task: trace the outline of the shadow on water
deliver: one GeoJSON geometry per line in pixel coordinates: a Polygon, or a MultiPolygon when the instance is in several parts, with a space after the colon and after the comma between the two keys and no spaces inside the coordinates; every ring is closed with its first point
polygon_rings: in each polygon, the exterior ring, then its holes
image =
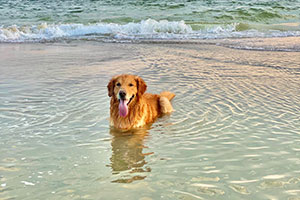
{"type": "Polygon", "coordinates": [[[143,149],[148,147],[144,146],[144,141],[148,134],[150,127],[146,127],[146,128],[127,131],[125,132],[120,131],[113,128],[110,129],[110,134],[113,136],[111,144],[112,148],[112,155],[110,159],[111,163],[110,166],[112,170],[112,174],[119,177],[111,182],[118,183],[130,183],[137,180],[142,180],[146,178],[145,172],[151,172],[151,168],[145,165],[148,163],[145,161],[145,157],[149,155],[153,154],[153,152],[147,153],[143,153],[143,149]]]}

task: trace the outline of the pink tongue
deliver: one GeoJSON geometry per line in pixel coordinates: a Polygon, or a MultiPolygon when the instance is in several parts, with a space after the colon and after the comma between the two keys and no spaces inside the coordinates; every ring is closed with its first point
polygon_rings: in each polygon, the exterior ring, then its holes
{"type": "Polygon", "coordinates": [[[120,116],[125,117],[127,116],[128,112],[128,105],[127,107],[128,100],[120,100],[119,107],[119,112],[120,116]]]}

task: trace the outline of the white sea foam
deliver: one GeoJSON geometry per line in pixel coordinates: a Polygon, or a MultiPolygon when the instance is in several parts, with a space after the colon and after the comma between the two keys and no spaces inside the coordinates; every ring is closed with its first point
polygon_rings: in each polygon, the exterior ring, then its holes
{"type": "Polygon", "coordinates": [[[193,30],[191,26],[182,21],[169,21],[165,20],[157,21],[152,19],[148,19],[137,23],[130,23],[123,25],[111,23],[102,23],[83,25],[85,24],[48,24],[44,23],[39,25],[25,26],[20,26],[14,25],[6,27],[0,27],[0,42],[16,42],[51,41],[51,40],[77,38],[75,39],[91,38],[99,38],[119,40],[159,39],[196,39],[219,38],[242,37],[260,37],[296,36],[300,36],[300,31],[287,32],[278,31],[266,32],[261,32],[254,30],[243,31],[241,32],[235,30],[238,24],[220,25],[209,25],[199,30],[193,30]]]}
{"type": "Polygon", "coordinates": [[[31,182],[23,181],[20,182],[27,186],[34,186],[35,184],[31,182]]]}
{"type": "Polygon", "coordinates": [[[179,35],[188,34],[193,32],[192,28],[184,23],[184,21],[174,22],[170,22],[166,20],[158,21],[150,19],[137,23],[130,23],[123,25],[116,24],[110,23],[111,24],[100,23],[87,25],[79,24],[64,24],[54,25],[56,24],[49,25],[45,23],[40,25],[28,26],[24,26],[22,27],[14,25],[9,27],[0,27],[0,41],[5,42],[21,42],[25,41],[48,40],[59,38],[81,37],[85,36],[98,35],[110,35],[111,38],[120,39],[150,38],[171,38],[176,36],[174,35],[179,35]]]}

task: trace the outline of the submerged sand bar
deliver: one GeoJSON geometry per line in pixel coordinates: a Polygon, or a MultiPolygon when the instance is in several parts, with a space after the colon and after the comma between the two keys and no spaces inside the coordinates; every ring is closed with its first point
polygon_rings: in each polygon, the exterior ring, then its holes
{"type": "Polygon", "coordinates": [[[300,65],[299,38],[272,38],[208,40],[196,41],[146,41],[138,43],[104,43],[92,41],[70,41],[70,43],[0,43],[0,199],[162,199],[259,199],[293,199],[299,197],[300,174],[299,170],[300,120],[300,65]],[[165,89],[176,93],[173,103],[175,111],[172,115],[158,119],[151,127],[139,130],[136,134],[128,133],[123,135],[109,128],[109,99],[106,86],[111,77],[122,73],[137,74],[145,80],[151,93],[158,93],[165,89]]]}

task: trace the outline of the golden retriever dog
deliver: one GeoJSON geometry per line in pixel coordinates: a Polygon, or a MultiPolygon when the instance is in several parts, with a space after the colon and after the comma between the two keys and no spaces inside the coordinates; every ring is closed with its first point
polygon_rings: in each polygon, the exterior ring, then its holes
{"type": "Polygon", "coordinates": [[[139,77],[134,75],[123,74],[113,77],[107,85],[108,91],[108,96],[111,97],[110,104],[110,125],[118,129],[126,130],[131,129],[138,128],[150,123],[154,122],[155,119],[163,114],[170,113],[173,111],[170,101],[174,98],[175,94],[167,91],[162,92],[159,94],[155,94],[145,93],[147,86],[143,79],[139,77]]]}

